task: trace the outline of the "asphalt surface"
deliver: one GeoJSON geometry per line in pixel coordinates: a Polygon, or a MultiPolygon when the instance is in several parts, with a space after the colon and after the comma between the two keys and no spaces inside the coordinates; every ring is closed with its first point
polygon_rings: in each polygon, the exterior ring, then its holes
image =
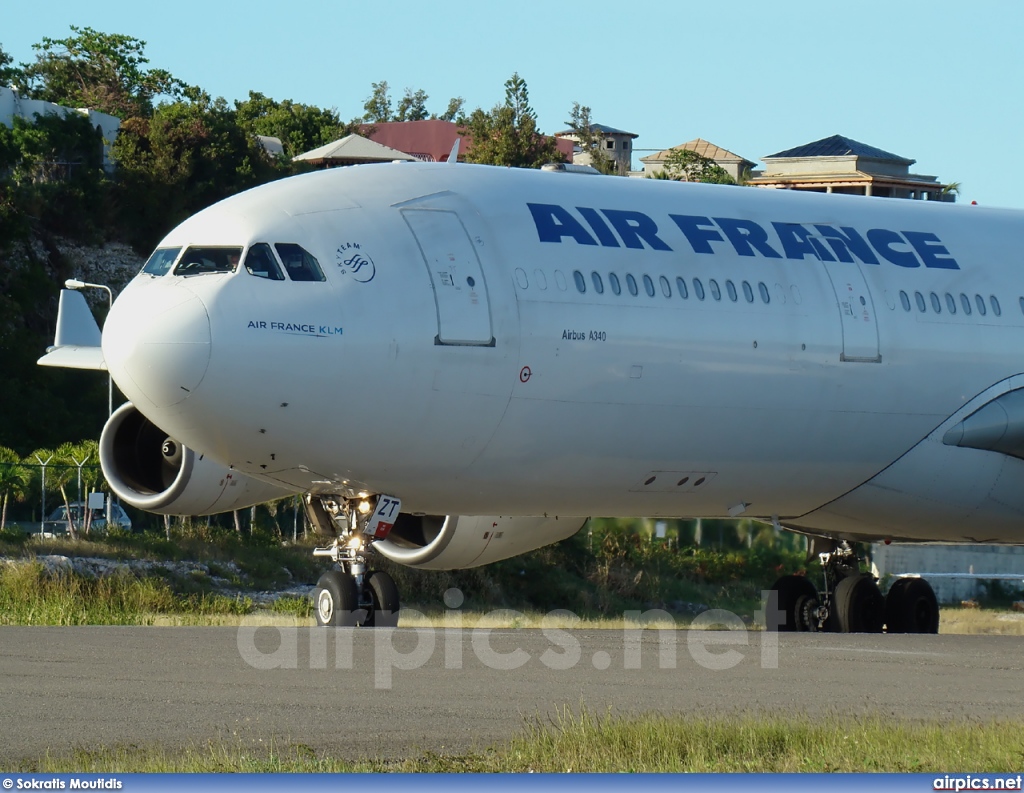
{"type": "Polygon", "coordinates": [[[870,714],[951,722],[1022,718],[1024,639],[1017,637],[764,634],[756,633],[645,632],[639,643],[631,643],[622,631],[497,630],[482,634],[406,629],[396,631],[291,629],[83,627],[79,628],[5,628],[0,631],[0,764],[44,754],[122,745],[180,747],[216,740],[305,745],[343,757],[401,758],[427,752],[462,752],[508,741],[530,720],[554,718],[563,707],[628,715],[653,711],[666,714],[870,714]],[[770,642],[778,639],[775,661],[770,642]]]}

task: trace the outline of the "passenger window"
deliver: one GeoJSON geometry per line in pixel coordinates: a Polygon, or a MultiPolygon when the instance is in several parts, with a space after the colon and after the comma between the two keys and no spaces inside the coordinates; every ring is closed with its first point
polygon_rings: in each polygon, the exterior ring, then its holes
{"type": "MultiPolygon", "coordinates": [[[[688,293],[687,286],[685,280],[681,277],[677,277],[676,280],[677,290],[681,298],[686,299],[688,298],[688,293]]],[[[1024,306],[1024,298],[1022,298],[1022,306],[1024,306]]]]}
{"type": "Polygon", "coordinates": [[[742,287],[744,296],[748,303],[754,302],[754,298],[752,288],[750,284],[746,281],[742,281],[742,287]]]}
{"type": "Polygon", "coordinates": [[[168,272],[182,247],[170,248],[156,249],[147,261],[141,272],[154,276],[163,276],[168,272]]]}
{"type": "Polygon", "coordinates": [[[242,251],[242,247],[202,247],[194,246],[186,249],[174,270],[175,275],[189,276],[202,274],[235,272],[237,268],[242,251]]]}
{"type": "Polygon", "coordinates": [[[638,296],[638,287],[635,278],[631,274],[627,274],[626,278],[627,286],[629,291],[632,296],[638,296]]]}
{"type": "Polygon", "coordinates": [[[721,291],[719,285],[715,279],[709,279],[709,288],[712,296],[714,300],[719,301],[721,298],[721,291]]]}
{"type": "Polygon", "coordinates": [[[956,302],[952,295],[946,292],[945,298],[947,309],[950,314],[955,314],[957,309],[956,306],[956,302]]]}
{"type": "Polygon", "coordinates": [[[911,308],[910,300],[908,295],[905,291],[901,290],[899,294],[902,307],[904,308],[904,310],[909,312],[911,308]]]}
{"type": "Polygon", "coordinates": [[[738,296],[736,288],[734,284],[731,280],[727,280],[726,283],[727,292],[731,301],[733,302],[737,302],[738,296]]]}
{"type": "Polygon", "coordinates": [[[962,308],[965,314],[970,315],[972,310],[970,300],[964,293],[960,293],[960,299],[962,308]]]}
{"type": "Polygon", "coordinates": [[[283,281],[284,277],[274,257],[269,245],[265,243],[259,243],[251,245],[245,257],[244,266],[251,275],[258,277],[276,281],[283,281]]]}
{"type": "Polygon", "coordinates": [[[922,313],[926,312],[926,303],[924,298],[921,292],[915,291],[914,296],[915,296],[915,300],[918,310],[922,313]]]}
{"type": "Polygon", "coordinates": [[[611,272],[608,277],[610,286],[612,291],[615,295],[621,295],[621,287],[619,279],[615,273],[611,272]]]}
{"type": "Polygon", "coordinates": [[[770,304],[770,296],[769,291],[765,283],[759,281],[758,288],[759,292],[762,300],[764,304],[770,304]]]}
{"type": "Polygon", "coordinates": [[[993,294],[990,298],[990,304],[993,312],[996,317],[1001,316],[1001,308],[998,300],[993,294]]]}
{"type": "Polygon", "coordinates": [[[1020,297],[1022,298],[1019,298],[1020,307],[1021,307],[1022,314],[1024,314],[1024,297],[1020,297]]]}
{"type": "Polygon", "coordinates": [[[291,243],[276,243],[275,247],[280,258],[284,265],[286,273],[292,281],[309,281],[322,282],[326,280],[320,265],[314,256],[297,244],[291,243]]]}
{"type": "Polygon", "coordinates": [[[705,298],[705,292],[702,284],[700,280],[694,277],[693,284],[694,292],[698,299],[698,300],[703,301],[705,298]]]}
{"type": "Polygon", "coordinates": [[[671,288],[670,284],[668,280],[665,276],[661,276],[659,279],[660,284],[663,295],[667,298],[671,298],[671,288]]]}
{"type": "Polygon", "coordinates": [[[578,291],[582,294],[586,292],[586,283],[584,277],[580,271],[576,270],[573,275],[574,275],[574,280],[578,291]]]}
{"type": "Polygon", "coordinates": [[[603,294],[604,288],[603,281],[600,275],[595,270],[592,274],[592,281],[595,291],[599,294],[603,294]]]}
{"type": "Polygon", "coordinates": [[[987,313],[987,308],[984,300],[979,294],[975,294],[975,300],[976,306],[980,315],[985,316],[987,313]]]}
{"type": "Polygon", "coordinates": [[[941,313],[942,309],[941,307],[941,303],[936,293],[932,292],[930,295],[930,299],[933,310],[937,313],[941,313]]]}
{"type": "Polygon", "coordinates": [[[649,275],[643,275],[643,279],[645,290],[650,298],[655,296],[655,288],[652,280],[649,275]]]}

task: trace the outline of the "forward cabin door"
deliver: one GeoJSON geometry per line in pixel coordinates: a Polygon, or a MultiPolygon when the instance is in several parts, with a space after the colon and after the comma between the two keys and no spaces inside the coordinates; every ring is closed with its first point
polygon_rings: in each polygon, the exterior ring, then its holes
{"type": "Polygon", "coordinates": [[[401,212],[416,239],[428,270],[434,292],[437,314],[437,332],[435,343],[441,345],[472,346],[494,346],[491,313],[485,278],[474,246],[457,213],[449,210],[422,210],[406,209],[401,212]]]}
{"type": "Polygon", "coordinates": [[[881,363],[877,320],[874,304],[862,271],[856,262],[822,262],[835,292],[843,332],[843,348],[840,359],[845,362],[862,363],[881,363]]]}

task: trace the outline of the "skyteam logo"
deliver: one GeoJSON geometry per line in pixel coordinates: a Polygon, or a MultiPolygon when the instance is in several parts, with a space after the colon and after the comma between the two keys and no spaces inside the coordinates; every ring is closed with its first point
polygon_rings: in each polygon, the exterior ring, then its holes
{"type": "Polygon", "coordinates": [[[376,273],[374,264],[371,258],[360,250],[360,243],[344,243],[338,247],[336,254],[336,261],[340,272],[344,275],[350,275],[356,282],[367,283],[372,281],[376,273]]]}

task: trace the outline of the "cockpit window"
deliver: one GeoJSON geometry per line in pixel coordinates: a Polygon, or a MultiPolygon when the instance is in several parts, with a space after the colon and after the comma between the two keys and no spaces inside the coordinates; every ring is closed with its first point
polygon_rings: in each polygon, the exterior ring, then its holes
{"type": "Polygon", "coordinates": [[[288,276],[294,281],[326,281],[325,277],[321,268],[315,257],[299,245],[292,243],[276,243],[275,247],[284,265],[288,276]]]}
{"type": "Polygon", "coordinates": [[[242,247],[203,247],[193,246],[186,249],[175,269],[173,274],[184,276],[213,273],[223,273],[234,272],[237,268],[241,255],[242,247]]]}
{"type": "Polygon", "coordinates": [[[179,246],[174,248],[157,248],[149,258],[141,272],[149,274],[153,276],[163,276],[168,272],[181,249],[179,246]]]}
{"type": "Polygon", "coordinates": [[[264,243],[258,243],[251,245],[245,257],[244,265],[249,274],[262,278],[278,281],[285,280],[268,244],[264,243]]]}

